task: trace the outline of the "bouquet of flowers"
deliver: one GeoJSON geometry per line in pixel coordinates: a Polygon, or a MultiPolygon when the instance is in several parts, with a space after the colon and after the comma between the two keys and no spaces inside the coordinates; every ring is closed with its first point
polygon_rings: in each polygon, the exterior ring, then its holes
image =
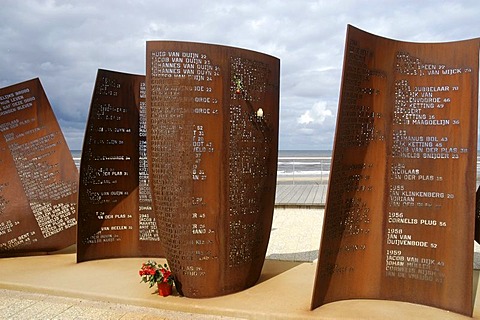
{"type": "Polygon", "coordinates": [[[167,283],[172,286],[174,282],[174,277],[172,273],[168,268],[167,264],[161,265],[157,264],[155,261],[149,260],[145,263],[143,263],[138,275],[142,276],[141,282],[149,283],[149,287],[151,287],[158,283],[167,283]]]}

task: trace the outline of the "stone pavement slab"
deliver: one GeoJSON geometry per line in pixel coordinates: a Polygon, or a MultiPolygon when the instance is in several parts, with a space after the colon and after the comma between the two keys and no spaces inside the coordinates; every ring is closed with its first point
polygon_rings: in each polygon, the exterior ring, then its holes
{"type": "Polygon", "coordinates": [[[233,320],[241,318],[174,311],[123,304],[65,297],[29,292],[0,289],[0,319],[22,320],[29,319],[60,319],[64,320],[75,319],[96,319],[127,320],[140,319],[144,320],[149,319],[163,319],[178,320],[182,319],[217,320],[233,320]]]}

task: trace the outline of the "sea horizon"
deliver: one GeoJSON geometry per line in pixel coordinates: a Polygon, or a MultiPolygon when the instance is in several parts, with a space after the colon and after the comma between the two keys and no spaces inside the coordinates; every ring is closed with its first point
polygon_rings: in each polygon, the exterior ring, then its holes
{"type": "MultiPolygon", "coordinates": [[[[332,150],[278,150],[277,176],[282,179],[293,179],[303,177],[308,177],[314,179],[308,183],[314,183],[317,181],[323,181],[328,178],[330,171],[332,150]]],[[[82,150],[70,150],[73,158],[78,169],[80,167],[80,163],[82,150]]]]}
{"type": "MultiPolygon", "coordinates": [[[[295,150],[293,149],[281,150],[282,149],[278,150],[278,156],[281,157],[331,157],[333,151],[331,150],[322,149],[318,150],[302,150],[304,149],[295,150]]],[[[81,156],[82,150],[80,149],[70,149],[73,158],[80,158],[81,156]]]]}
{"type": "MultiPolygon", "coordinates": [[[[330,174],[331,166],[332,150],[278,150],[277,175],[278,179],[292,179],[305,178],[314,179],[308,183],[325,183],[330,174]]],[[[78,169],[80,166],[81,154],[82,150],[70,150],[73,158],[78,169]]],[[[480,177],[479,166],[477,166],[477,177],[480,177]]],[[[477,158],[480,154],[480,151],[477,151],[477,158]]]]}

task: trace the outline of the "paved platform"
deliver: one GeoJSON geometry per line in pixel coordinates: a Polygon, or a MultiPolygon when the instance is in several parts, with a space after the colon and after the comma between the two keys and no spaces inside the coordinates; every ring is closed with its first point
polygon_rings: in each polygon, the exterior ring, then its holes
{"type": "MultiPolygon", "coordinates": [[[[202,319],[453,319],[469,319],[451,312],[425,306],[393,301],[365,300],[352,300],[335,302],[310,311],[310,304],[316,267],[324,209],[306,209],[276,208],[266,260],[258,283],[252,288],[227,296],[205,299],[191,299],[175,295],[164,298],[160,297],[145,284],[139,282],[138,269],[147,258],[129,258],[100,260],[76,263],[74,248],[55,255],[8,258],[0,259],[0,319],[202,319]]],[[[474,318],[480,319],[480,299],[478,283],[478,271],[474,271],[474,285],[475,301],[474,318]]],[[[476,261],[480,251],[477,245],[475,252],[476,261]]],[[[151,257],[159,262],[164,260],[151,257]]]]}
{"type": "MultiPolygon", "coordinates": [[[[267,260],[264,266],[261,278],[255,286],[246,290],[225,296],[205,299],[194,299],[181,297],[176,294],[168,297],[160,297],[146,285],[139,282],[137,270],[143,259],[139,258],[99,260],[75,264],[75,254],[62,254],[58,255],[2,259],[0,281],[0,319],[7,319],[453,319],[466,319],[466,317],[450,312],[425,306],[392,301],[366,300],[350,300],[331,303],[311,311],[309,309],[316,263],[298,263],[282,261],[267,260]]],[[[475,303],[474,318],[480,319],[480,304],[477,285],[475,285],[476,298],[475,303]]]]}

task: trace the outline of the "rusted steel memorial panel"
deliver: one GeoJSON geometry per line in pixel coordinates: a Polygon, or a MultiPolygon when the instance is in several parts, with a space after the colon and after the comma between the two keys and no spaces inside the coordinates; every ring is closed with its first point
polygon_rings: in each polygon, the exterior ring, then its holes
{"type": "Polygon", "coordinates": [[[136,256],[155,256],[163,255],[151,201],[146,153],[146,97],[145,76],[122,73],[99,69],[97,76],[88,119],[81,160],[78,217],[78,226],[77,261],[106,258],[136,256]]]}
{"type": "Polygon", "coordinates": [[[152,41],[147,43],[147,131],[153,204],[166,257],[178,280],[177,287],[187,297],[212,297],[239,291],[255,284],[261,272],[271,229],[275,191],[277,158],[279,87],[279,59],[263,54],[231,47],[196,43],[152,41]]]}
{"type": "Polygon", "coordinates": [[[42,252],[53,251],[65,248],[75,243],[76,209],[78,173],[70,152],[39,79],[38,78],[0,89],[0,169],[0,258],[19,253],[42,252]]]}
{"type": "Polygon", "coordinates": [[[345,49],[344,66],[332,168],[326,208],[323,233],[311,308],[333,301],[355,298],[386,299],[413,302],[445,309],[468,315],[472,313],[472,280],[476,161],[478,68],[479,40],[429,44],[401,42],[376,36],[349,26],[345,49]]]}

